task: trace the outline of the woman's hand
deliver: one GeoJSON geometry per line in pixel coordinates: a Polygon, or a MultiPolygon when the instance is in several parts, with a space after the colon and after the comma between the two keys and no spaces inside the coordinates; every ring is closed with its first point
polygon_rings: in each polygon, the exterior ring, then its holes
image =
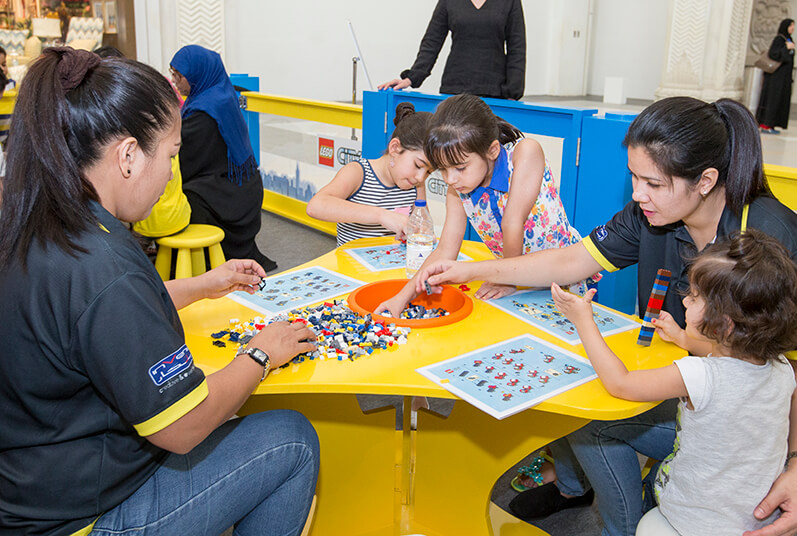
{"type": "Polygon", "coordinates": [[[307,326],[304,322],[275,322],[268,325],[248,342],[247,346],[261,349],[269,355],[272,368],[276,368],[283,365],[299,354],[305,352],[312,352],[316,347],[316,335],[307,326]]]}
{"type": "Polygon", "coordinates": [[[412,81],[408,78],[404,78],[402,79],[394,79],[388,82],[379,85],[377,90],[383,90],[391,88],[395,90],[401,90],[410,86],[412,81]]]}
{"type": "Polygon", "coordinates": [[[787,41],[786,44],[787,49],[789,50],[793,50],[795,49],[795,45],[793,42],[789,41],[787,41]]]}
{"type": "Polygon", "coordinates": [[[593,289],[588,290],[583,298],[565,291],[554,282],[551,287],[551,291],[554,302],[558,310],[563,314],[578,328],[588,322],[593,320],[592,300],[597,290],[593,289]]]}
{"type": "Polygon", "coordinates": [[[504,285],[484,282],[474,295],[477,298],[487,300],[497,299],[511,294],[517,290],[517,287],[513,285],[504,285]]]}
{"type": "Polygon", "coordinates": [[[443,291],[438,286],[448,283],[466,283],[473,280],[473,263],[469,262],[460,262],[446,259],[435,262],[422,268],[416,280],[416,292],[426,291],[424,283],[427,280],[437,294],[443,291]]]}
{"type": "Polygon", "coordinates": [[[267,275],[264,269],[255,261],[248,259],[233,259],[197,277],[201,282],[204,296],[208,298],[218,298],[226,295],[234,291],[244,291],[250,294],[254,294],[261,279],[267,275]]]}

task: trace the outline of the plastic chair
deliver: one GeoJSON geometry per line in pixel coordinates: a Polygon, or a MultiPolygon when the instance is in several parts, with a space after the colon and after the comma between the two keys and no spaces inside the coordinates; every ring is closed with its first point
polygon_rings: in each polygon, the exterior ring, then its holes
{"type": "Polygon", "coordinates": [[[206,271],[205,254],[205,247],[208,251],[211,269],[225,263],[225,258],[220,243],[225,237],[223,230],[215,226],[203,224],[191,224],[184,230],[173,235],[155,239],[159,247],[155,262],[156,269],[163,280],[169,280],[172,258],[172,250],[177,249],[177,257],[175,275],[175,279],[186,278],[201,274],[206,271]]]}

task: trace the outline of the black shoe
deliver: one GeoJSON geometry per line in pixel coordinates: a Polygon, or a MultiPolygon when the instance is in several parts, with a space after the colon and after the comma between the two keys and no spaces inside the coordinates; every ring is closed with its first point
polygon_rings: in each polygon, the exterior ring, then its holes
{"type": "Polygon", "coordinates": [[[548,483],[536,488],[529,489],[521,493],[510,502],[509,509],[516,517],[523,519],[534,519],[543,518],[565,509],[589,505],[593,502],[595,492],[591,489],[582,496],[567,498],[563,497],[554,483],[548,483]]]}
{"type": "Polygon", "coordinates": [[[276,271],[278,267],[277,263],[269,258],[264,256],[264,261],[260,263],[264,270],[269,274],[276,271]]]}
{"type": "Polygon", "coordinates": [[[278,266],[277,263],[266,256],[256,248],[255,248],[250,257],[257,262],[269,275],[277,270],[278,266]]]}

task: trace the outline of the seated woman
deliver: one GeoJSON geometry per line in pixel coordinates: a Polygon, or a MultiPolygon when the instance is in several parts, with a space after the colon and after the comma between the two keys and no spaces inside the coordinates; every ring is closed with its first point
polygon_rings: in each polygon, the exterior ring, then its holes
{"type": "Polygon", "coordinates": [[[53,46],[33,63],[17,98],[0,219],[0,391],[0,531],[4,534],[94,535],[131,533],[144,534],[218,535],[234,524],[236,535],[298,534],[304,525],[314,492],[319,462],[317,434],[303,416],[292,411],[271,411],[229,421],[269,370],[314,347],[302,341],[315,336],[301,324],[271,323],[227,367],[207,376],[195,366],[176,310],[201,298],[217,298],[237,289],[251,292],[266,272],[252,260],[233,260],[199,277],[163,282],[122,223],[144,220],[172,177],[171,160],[179,151],[181,122],[177,98],[165,78],[150,67],[131,60],[102,61],[94,53],[53,46]]]}
{"type": "Polygon", "coordinates": [[[181,111],[183,120],[180,159],[184,190],[191,206],[191,222],[216,225],[224,230],[225,238],[221,244],[227,258],[252,258],[268,272],[277,269],[277,264],[260,252],[254,240],[260,229],[263,188],[247,129],[238,104],[238,98],[227,74],[219,54],[197,45],[189,45],[180,49],[173,57],[170,66],[174,84],[187,99],[181,111]]]}

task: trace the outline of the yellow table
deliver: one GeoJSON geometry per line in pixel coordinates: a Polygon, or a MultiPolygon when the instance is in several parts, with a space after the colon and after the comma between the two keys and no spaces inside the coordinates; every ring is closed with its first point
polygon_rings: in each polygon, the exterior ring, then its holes
{"type": "MultiPolygon", "coordinates": [[[[422,534],[429,536],[460,534],[545,534],[534,527],[511,517],[490,503],[491,489],[499,476],[526,455],[594,419],[610,420],[637,415],[656,405],[619,400],[609,395],[597,379],[554,397],[529,410],[499,421],[459,399],[448,419],[420,410],[416,431],[410,431],[409,406],[412,395],[457,399],[414,370],[527,332],[584,356],[582,346],[571,346],[476,299],[473,311],[467,319],[449,326],[413,330],[406,345],[353,360],[315,360],[273,371],[240,411],[241,415],[278,408],[291,408],[302,412],[314,425],[321,440],[321,467],[318,490],[318,504],[311,532],[312,536],[422,534]],[[362,413],[354,394],[389,394],[405,396],[403,429],[397,430],[393,408],[362,413]]],[[[260,314],[228,298],[201,301],[180,311],[188,344],[198,365],[208,374],[220,369],[232,360],[236,349],[213,347],[210,334],[226,327],[230,318],[249,319],[260,314]]],[[[636,329],[608,337],[608,343],[631,369],[659,367],[685,355],[684,351],[655,337],[650,347],[636,346],[636,329]]],[[[403,277],[403,269],[371,273],[344,251],[348,248],[392,243],[389,238],[355,240],[301,267],[320,266],[366,282],[403,277]]],[[[461,251],[475,260],[493,257],[482,243],[465,242],[461,251]]],[[[478,285],[469,284],[471,297],[478,285]]]]}

